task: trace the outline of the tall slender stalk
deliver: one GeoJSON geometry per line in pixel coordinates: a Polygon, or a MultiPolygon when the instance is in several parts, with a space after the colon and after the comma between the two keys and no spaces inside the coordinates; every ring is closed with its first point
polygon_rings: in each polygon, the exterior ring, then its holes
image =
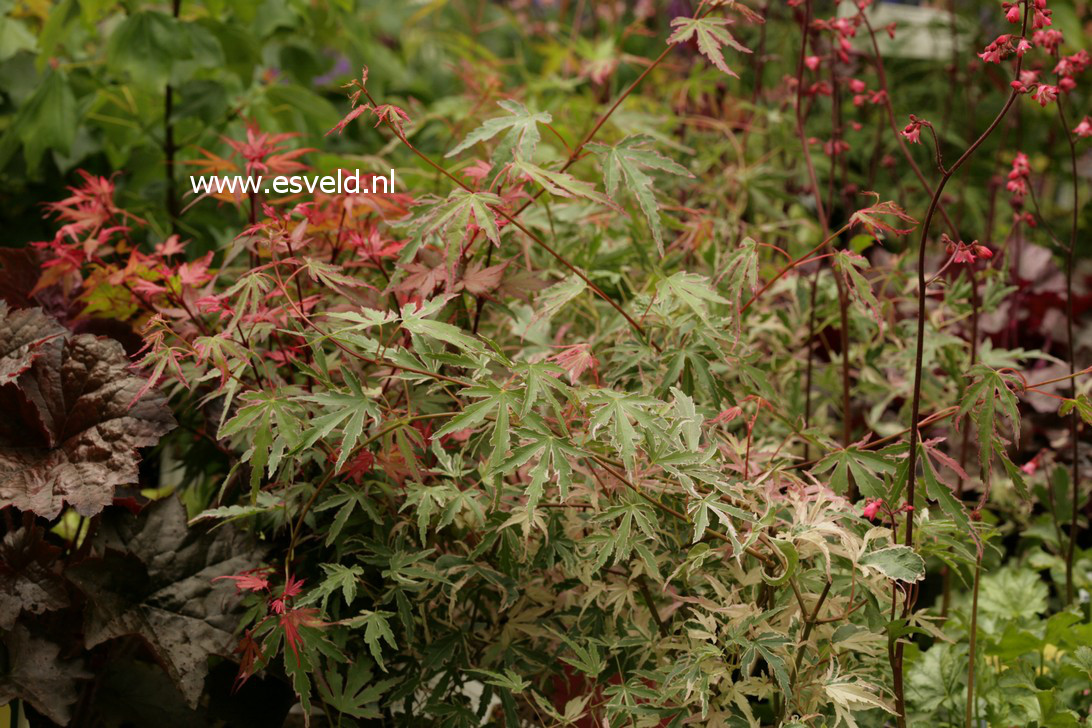
{"type": "MultiPolygon", "coordinates": [[[[817,215],[820,223],[824,238],[829,237],[829,225],[813,163],[811,158],[809,145],[804,126],[803,89],[806,54],[812,17],[812,0],[806,0],[803,20],[801,25],[802,36],[797,68],[795,106],[796,129],[801,145],[817,215]]],[[[816,317],[815,310],[819,270],[818,266],[812,277],[811,285],[804,389],[805,395],[804,428],[808,427],[811,419],[813,364],[816,317]]],[[[805,443],[804,460],[810,457],[810,448],[805,443]]]]}
{"type": "Polygon", "coordinates": [[[971,728],[973,723],[973,715],[975,683],[978,603],[982,560],[983,554],[981,546],[977,552],[973,588],[971,620],[969,630],[969,652],[965,722],[966,728],[971,728]]]}
{"type": "MultiPolygon", "coordinates": [[[[926,288],[925,268],[927,243],[932,221],[947,183],[993,133],[1011,109],[1020,94],[1014,87],[1002,108],[988,127],[963,153],[950,168],[945,171],[933,195],[923,221],[919,243],[917,269],[918,284],[917,297],[917,323],[914,368],[914,378],[908,460],[908,477],[905,500],[910,508],[907,512],[905,531],[905,545],[912,547],[913,542],[917,452],[919,441],[919,430],[917,425],[920,415],[922,376],[923,372],[926,288]]],[[[895,694],[899,728],[905,728],[905,698],[902,669],[904,650],[904,643],[900,641],[894,646],[892,665],[895,676],[895,694]]],[[[1026,35],[1031,2],[1025,1],[1021,39],[1026,35]]],[[[1024,60],[1021,56],[1016,63],[1014,78],[1018,78],[1024,60]]],[[[904,616],[908,615],[911,604],[908,598],[904,610],[904,616]]]]}
{"type": "MultiPolygon", "coordinates": [[[[1070,376],[1068,392],[1070,400],[1076,396],[1074,375],[1075,371],[1074,315],[1073,304],[1073,282],[1074,260],[1079,222],[1078,187],[1079,180],[1078,175],[1076,145],[1065,115],[1062,96],[1056,100],[1060,123],[1070,149],[1071,179],[1073,190],[1072,215],[1069,244],[1066,253],[1066,308],[1067,352],[1070,376]]],[[[1078,520],[1080,493],[1080,476],[1078,444],[1078,434],[1079,422],[1077,412],[1073,411],[1069,416],[1071,457],[1072,507],[1069,537],[1066,555],[1066,602],[1071,604],[1074,598],[1073,566],[1078,528],[1078,520]]]]}

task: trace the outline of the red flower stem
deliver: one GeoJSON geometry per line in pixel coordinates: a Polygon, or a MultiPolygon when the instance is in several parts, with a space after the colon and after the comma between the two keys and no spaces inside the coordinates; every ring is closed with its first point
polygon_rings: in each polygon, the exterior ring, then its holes
{"type": "MultiPolygon", "coordinates": [[[[821,197],[817,178],[810,154],[810,150],[804,127],[803,90],[805,65],[812,14],[812,0],[806,0],[804,18],[801,26],[802,36],[797,68],[795,106],[796,129],[801,145],[813,197],[815,201],[817,215],[825,238],[829,238],[828,221],[821,197]]],[[[807,428],[811,418],[811,395],[813,372],[813,356],[815,333],[815,309],[819,269],[817,268],[812,278],[811,287],[807,339],[807,347],[804,388],[805,394],[804,427],[807,428]]],[[[809,446],[805,443],[804,460],[808,459],[810,452],[809,446]]]]}
{"type": "MultiPolygon", "coordinates": [[[[907,503],[910,507],[906,515],[905,545],[912,547],[913,537],[917,455],[919,432],[917,425],[920,414],[922,377],[923,371],[926,289],[925,270],[926,246],[932,221],[946,184],[993,132],[1006,116],[1020,94],[1014,87],[1000,111],[987,128],[943,175],[930,202],[923,224],[918,253],[917,324],[910,437],[908,459],[907,503]]],[[[903,672],[904,641],[897,641],[891,653],[896,703],[897,721],[899,728],[906,728],[906,711],[903,672]]],[[[1026,34],[1030,0],[1025,0],[1021,39],[1026,34]]],[[[1019,77],[1023,61],[1022,56],[1017,61],[1014,78],[1019,77]]],[[[911,604],[908,597],[904,607],[904,617],[909,615],[911,604]]],[[[976,659],[972,651],[970,659],[976,659]]]]}
{"type": "MultiPolygon", "coordinates": [[[[1071,178],[1073,189],[1072,217],[1069,244],[1066,253],[1066,299],[1067,347],[1070,373],[1068,394],[1070,399],[1075,398],[1075,358],[1073,284],[1074,260],[1079,223],[1078,184],[1079,185],[1076,145],[1065,115],[1062,96],[1056,100],[1060,122],[1070,150],[1071,178]]],[[[1071,456],[1072,503],[1071,518],[1066,556],[1066,602],[1071,604],[1074,598],[1073,566],[1078,528],[1078,519],[1080,492],[1080,477],[1078,443],[1079,419],[1075,408],[1069,415],[1071,456]]]]}

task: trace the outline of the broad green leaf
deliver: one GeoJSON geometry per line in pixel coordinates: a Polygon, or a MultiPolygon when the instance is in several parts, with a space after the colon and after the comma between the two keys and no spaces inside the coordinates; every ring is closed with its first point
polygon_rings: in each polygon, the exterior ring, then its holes
{"type": "Polygon", "coordinates": [[[919,581],[925,577],[925,563],[923,558],[912,549],[906,546],[897,545],[866,553],[860,560],[861,565],[874,567],[890,579],[911,583],[919,581]]]}
{"type": "Polygon", "coordinates": [[[168,14],[150,10],[142,10],[128,16],[110,35],[107,51],[107,62],[114,70],[128,73],[133,81],[143,86],[162,88],[169,80],[175,63],[190,56],[189,37],[180,21],[168,14]]]}
{"type": "Polygon", "coordinates": [[[69,154],[75,139],[79,118],[75,96],[66,74],[51,69],[33,94],[20,109],[10,129],[3,135],[4,139],[0,144],[0,164],[5,163],[17,147],[16,140],[22,140],[25,160],[29,170],[37,170],[44,152],[55,151],[65,155],[69,154]]]}

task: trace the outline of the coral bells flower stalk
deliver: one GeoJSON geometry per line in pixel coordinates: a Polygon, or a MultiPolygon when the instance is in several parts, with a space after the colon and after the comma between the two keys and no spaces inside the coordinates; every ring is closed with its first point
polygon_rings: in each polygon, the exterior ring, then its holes
{"type": "Polygon", "coordinates": [[[1011,203],[1015,209],[1021,208],[1028,191],[1028,182],[1030,174],[1030,164],[1026,154],[1019,152],[1015,156],[1005,188],[1012,194],[1011,203]]]}

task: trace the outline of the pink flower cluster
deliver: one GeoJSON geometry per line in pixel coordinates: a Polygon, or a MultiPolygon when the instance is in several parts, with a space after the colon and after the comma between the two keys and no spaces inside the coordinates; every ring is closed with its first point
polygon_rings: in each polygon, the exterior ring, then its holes
{"type": "Polygon", "coordinates": [[[1028,186],[1030,179],[1030,163],[1026,154],[1018,152],[1012,163],[1012,168],[1008,175],[1006,188],[1011,194],[1010,203],[1014,211],[1014,223],[1026,222],[1031,228],[1036,226],[1033,214],[1023,211],[1024,200],[1029,190],[1028,186]]]}
{"type": "Polygon", "coordinates": [[[911,116],[911,120],[900,133],[911,143],[920,143],[920,139],[922,123],[917,119],[911,116]]]}
{"type": "Polygon", "coordinates": [[[993,257],[993,251],[986,246],[981,244],[976,240],[969,244],[954,241],[946,235],[942,235],[942,240],[946,245],[947,252],[952,258],[952,262],[956,264],[971,264],[975,262],[977,258],[988,260],[993,257]]]}

